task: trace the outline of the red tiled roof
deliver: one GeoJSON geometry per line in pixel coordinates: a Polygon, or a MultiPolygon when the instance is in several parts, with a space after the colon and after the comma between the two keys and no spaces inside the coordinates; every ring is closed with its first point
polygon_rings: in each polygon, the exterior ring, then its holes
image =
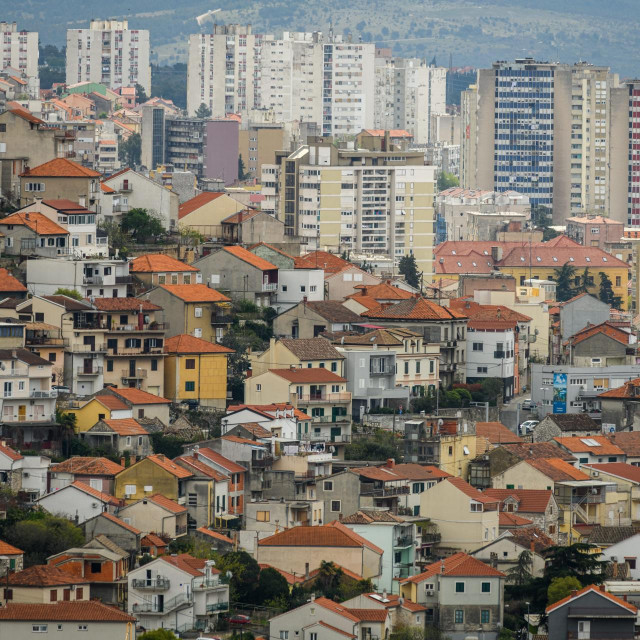
{"type": "Polygon", "coordinates": [[[229,477],[219,472],[197,458],[193,455],[185,455],[173,459],[178,464],[186,465],[197,472],[192,475],[204,475],[213,479],[218,482],[222,482],[229,481],[229,477]]]}
{"type": "Polygon", "coordinates": [[[220,437],[222,439],[240,444],[244,444],[249,445],[256,447],[266,447],[266,445],[250,439],[241,437],[234,435],[225,435],[220,437]]]}
{"type": "MultiPolygon", "coordinates": [[[[206,561],[203,559],[195,558],[187,553],[174,556],[161,556],[161,559],[186,572],[193,576],[198,577],[203,575],[206,561]]],[[[211,568],[212,573],[220,573],[217,569],[211,568]]]]}
{"type": "Polygon", "coordinates": [[[530,459],[526,460],[527,463],[543,473],[555,482],[559,482],[573,480],[579,481],[591,479],[588,475],[584,473],[567,462],[559,458],[547,458],[543,459],[530,459]]]}
{"type": "Polygon", "coordinates": [[[636,483],[640,483],[640,467],[621,462],[616,462],[612,463],[595,463],[582,465],[583,467],[596,470],[610,475],[636,483]]]}
{"type": "Polygon", "coordinates": [[[444,480],[444,482],[449,482],[466,495],[476,501],[487,504],[495,504],[499,502],[499,500],[493,497],[484,494],[459,477],[449,477],[444,480]]]}
{"type": "Polygon", "coordinates": [[[587,267],[596,270],[608,267],[614,267],[628,269],[630,265],[597,247],[585,247],[581,245],[547,247],[549,246],[522,246],[511,249],[496,265],[505,267],[514,266],[529,266],[530,262],[533,267],[547,267],[557,268],[567,263],[576,268],[583,268],[587,267]]]}
{"type": "Polygon", "coordinates": [[[358,292],[347,297],[357,299],[364,296],[370,297],[376,300],[401,300],[413,298],[414,294],[398,287],[392,286],[389,281],[388,281],[375,285],[359,285],[355,287],[358,291],[358,292]]]}
{"type": "Polygon", "coordinates": [[[539,554],[548,548],[555,545],[555,541],[534,525],[533,527],[526,527],[509,530],[511,541],[530,551],[533,543],[533,549],[539,554]]]}
{"type": "Polygon", "coordinates": [[[17,116],[29,122],[36,124],[45,124],[43,120],[40,119],[35,116],[29,111],[23,108],[12,108],[7,110],[17,116]]]}
{"type": "Polygon", "coordinates": [[[626,382],[622,386],[611,389],[598,395],[598,397],[603,398],[632,399],[631,398],[639,397],[634,394],[634,387],[640,387],[640,377],[626,382]]]}
{"type": "MultiPolygon", "coordinates": [[[[303,628],[305,630],[314,626],[319,625],[332,631],[340,635],[345,636],[349,638],[356,638],[356,636],[351,633],[345,631],[329,624],[321,620],[312,623],[303,628]]],[[[262,640],[266,640],[263,637],[262,640]]],[[[259,638],[255,640],[260,640],[259,638]]]]}
{"type": "Polygon", "coordinates": [[[328,599],[324,597],[320,597],[315,599],[315,604],[320,606],[335,613],[335,614],[340,615],[356,623],[361,621],[347,608],[340,604],[328,599]]]}
{"type": "Polygon", "coordinates": [[[610,324],[608,321],[594,326],[589,326],[576,333],[565,342],[565,344],[569,344],[576,345],[593,336],[599,334],[605,335],[618,342],[625,345],[629,345],[631,334],[614,325],[610,324]]]}
{"type": "Polygon", "coordinates": [[[90,302],[100,311],[114,311],[119,312],[123,311],[136,312],[152,311],[163,310],[161,307],[147,300],[129,297],[120,297],[116,298],[96,298],[90,302]]]}
{"type": "Polygon", "coordinates": [[[363,477],[378,481],[387,482],[410,479],[415,480],[441,478],[451,477],[451,475],[433,466],[424,466],[413,463],[407,463],[403,464],[399,464],[389,467],[385,465],[354,468],[351,468],[351,471],[363,477]]]}
{"type": "Polygon", "coordinates": [[[153,454],[146,457],[147,459],[178,478],[186,478],[194,475],[162,454],[153,454]]]}
{"type": "Polygon", "coordinates": [[[452,309],[438,305],[434,302],[423,298],[413,298],[394,304],[363,312],[361,316],[370,318],[393,319],[400,320],[404,319],[427,320],[440,320],[463,319],[467,318],[464,314],[452,309]]]}
{"type": "Polygon", "coordinates": [[[100,421],[105,424],[114,432],[121,436],[148,435],[148,433],[134,418],[122,418],[120,419],[104,419],[100,421]]]}
{"type": "Polygon", "coordinates": [[[627,456],[636,457],[640,456],[640,432],[636,431],[631,432],[619,432],[613,433],[609,436],[613,442],[625,452],[627,456]]]}
{"type": "Polygon", "coordinates": [[[198,209],[221,196],[225,194],[221,192],[204,192],[185,202],[179,207],[178,218],[181,219],[198,209]]]}
{"type": "Polygon", "coordinates": [[[45,199],[42,203],[57,210],[57,212],[65,214],[74,213],[86,213],[93,214],[95,213],[77,202],[67,199],[45,199]]]}
{"type": "Polygon", "coordinates": [[[186,334],[181,334],[172,337],[165,340],[164,349],[165,353],[186,354],[190,354],[213,353],[224,354],[235,353],[232,349],[223,346],[216,343],[212,343],[202,339],[186,334]]]}
{"type": "Polygon", "coordinates": [[[207,447],[202,447],[198,450],[198,454],[203,456],[224,469],[230,473],[243,473],[247,471],[247,469],[230,460],[213,450],[207,447]]]}
{"type": "Polygon", "coordinates": [[[380,303],[374,298],[370,296],[356,295],[352,295],[346,299],[352,299],[359,304],[363,306],[368,310],[377,309],[381,307],[380,303]]]}
{"type": "Polygon", "coordinates": [[[519,436],[515,434],[503,424],[499,422],[476,422],[476,436],[483,437],[493,444],[512,443],[520,443],[524,441],[519,436]]]}
{"type": "Polygon", "coordinates": [[[106,395],[95,396],[94,399],[101,404],[107,408],[112,411],[128,411],[129,407],[117,397],[105,394],[106,395]]]}
{"type": "Polygon", "coordinates": [[[503,305],[483,305],[467,298],[458,298],[450,300],[450,307],[455,309],[462,313],[470,319],[479,322],[489,322],[493,321],[510,322],[510,326],[514,326],[518,322],[529,322],[533,319],[528,316],[503,305]]]}
{"type": "Polygon", "coordinates": [[[23,458],[21,454],[9,447],[5,445],[0,444],[0,454],[3,454],[7,457],[12,460],[19,460],[23,458]]]}
{"type": "Polygon", "coordinates": [[[473,273],[489,274],[495,269],[491,257],[483,254],[473,251],[465,255],[444,255],[438,256],[435,264],[436,274],[473,273]]]}
{"type": "Polygon", "coordinates": [[[514,527],[525,526],[533,524],[533,521],[520,516],[514,513],[508,512],[499,512],[499,527],[514,527]]]}
{"type": "Polygon", "coordinates": [[[0,268],[0,292],[24,292],[28,289],[18,280],[12,275],[9,272],[6,268],[0,268]]]}
{"type": "Polygon", "coordinates": [[[195,267],[188,265],[181,261],[163,254],[146,254],[133,259],[130,264],[130,273],[148,273],[171,272],[195,272],[200,271],[195,267]]]}
{"type": "Polygon", "coordinates": [[[102,176],[100,173],[65,158],[57,158],[32,168],[28,169],[19,176],[21,177],[88,177],[90,178],[102,176]]]}
{"type": "Polygon", "coordinates": [[[34,565],[23,570],[10,574],[8,584],[12,586],[35,587],[40,587],[55,586],[82,583],[84,582],[81,577],[75,576],[55,566],[49,565],[34,565]]]}
{"type": "Polygon", "coordinates": [[[115,189],[111,188],[111,187],[103,182],[100,186],[101,190],[105,193],[115,193],[115,189]]]}
{"type": "Polygon", "coordinates": [[[177,514],[183,513],[187,511],[187,507],[180,505],[176,502],[159,493],[157,493],[152,495],[145,498],[145,500],[152,502],[168,511],[177,514]]]}
{"type": "MultiPolygon", "coordinates": [[[[74,481],[70,486],[82,491],[87,494],[101,501],[101,502],[111,504],[120,507],[121,501],[113,496],[95,489],[84,483],[79,481],[74,481]]],[[[65,490],[63,488],[59,491],[65,490]]]]}
{"type": "MultiPolygon", "coordinates": [[[[335,567],[341,570],[344,575],[356,581],[360,581],[363,579],[361,575],[359,575],[343,566],[340,565],[334,562],[335,567]]],[[[320,567],[319,567],[309,572],[309,579],[312,579],[318,575],[320,571],[320,567]]],[[[304,577],[302,580],[304,582],[308,580],[304,577]]]]}
{"type": "Polygon", "coordinates": [[[34,622],[93,622],[116,623],[135,623],[137,619],[114,607],[108,606],[96,600],[90,601],[75,601],[39,604],[30,604],[10,603],[0,608],[0,620],[34,622]]]}
{"type": "Polygon", "coordinates": [[[332,372],[325,368],[314,367],[312,368],[281,369],[269,369],[270,372],[293,383],[311,383],[322,382],[331,383],[346,382],[346,379],[332,372]]]}
{"type": "Polygon", "coordinates": [[[572,453],[587,453],[607,455],[624,455],[624,451],[614,444],[610,439],[605,436],[590,436],[588,437],[555,437],[554,441],[572,453]],[[597,445],[589,444],[592,442],[598,443],[597,445]]]}
{"type": "Polygon", "coordinates": [[[24,553],[22,550],[4,541],[0,540],[0,555],[19,555],[24,553]]]}
{"type": "Polygon", "coordinates": [[[516,498],[518,505],[518,512],[525,513],[545,513],[552,496],[552,490],[514,489],[500,489],[486,488],[483,493],[502,502],[510,497],[516,498]]]}
{"type": "Polygon", "coordinates": [[[305,255],[294,258],[294,264],[295,268],[314,269],[323,269],[325,273],[336,273],[346,267],[356,266],[336,255],[325,251],[315,251],[305,255]]]}
{"type": "Polygon", "coordinates": [[[7,226],[11,225],[18,226],[24,226],[32,230],[38,235],[68,235],[69,232],[43,214],[38,212],[17,212],[6,217],[0,220],[0,226],[7,226]]]}
{"type": "Polygon", "coordinates": [[[364,622],[385,622],[389,614],[386,609],[371,609],[349,608],[349,612],[361,621],[364,622]]]}
{"type": "Polygon", "coordinates": [[[224,247],[222,250],[228,253],[262,271],[277,270],[277,266],[238,245],[224,247]]]}
{"type": "Polygon", "coordinates": [[[141,546],[145,547],[148,546],[162,547],[163,548],[169,545],[160,537],[153,533],[147,533],[141,540],[141,546]]]}
{"type": "Polygon", "coordinates": [[[637,607],[603,590],[605,588],[595,585],[588,585],[573,595],[570,595],[556,602],[549,606],[545,610],[547,614],[554,610],[575,599],[579,598],[589,592],[593,592],[630,611],[635,614],[638,612],[637,607]]]}
{"type": "Polygon", "coordinates": [[[195,530],[202,534],[213,538],[219,541],[224,542],[228,544],[233,544],[233,540],[227,536],[215,531],[210,530],[205,527],[200,527],[195,530]]]}
{"type": "Polygon", "coordinates": [[[504,444],[500,446],[522,460],[546,458],[559,458],[568,461],[575,461],[575,458],[570,454],[562,449],[553,442],[525,443],[519,444],[504,444]]]}
{"type": "Polygon", "coordinates": [[[118,525],[127,530],[137,535],[143,533],[139,529],[119,518],[107,512],[104,512],[97,517],[103,517],[118,525]]]}
{"type": "Polygon", "coordinates": [[[469,576],[492,577],[504,577],[505,574],[473,557],[461,552],[459,552],[440,561],[437,561],[429,565],[423,573],[401,580],[400,584],[411,583],[418,584],[438,574],[449,576],[469,576]]]}
{"type": "Polygon", "coordinates": [[[264,212],[254,209],[250,209],[248,210],[243,210],[232,214],[226,218],[222,220],[222,224],[239,224],[248,220],[264,212]]]}
{"type": "Polygon", "coordinates": [[[55,464],[50,467],[50,471],[58,473],[69,473],[81,475],[99,475],[114,476],[125,468],[124,467],[104,457],[92,457],[74,456],[62,462],[55,464]]]}
{"type": "Polygon", "coordinates": [[[127,401],[135,405],[142,404],[169,404],[170,400],[139,389],[131,388],[124,388],[110,387],[110,390],[127,401]]]}
{"type": "Polygon", "coordinates": [[[168,285],[164,284],[158,286],[185,302],[230,302],[230,298],[211,288],[204,284],[194,284],[168,285]]]}
{"type": "Polygon", "coordinates": [[[236,405],[230,405],[226,408],[228,414],[245,409],[247,409],[261,414],[268,418],[273,419],[275,416],[276,411],[292,410],[293,409],[295,417],[300,420],[309,420],[312,418],[289,403],[271,403],[273,404],[257,405],[248,405],[244,404],[236,405]]]}

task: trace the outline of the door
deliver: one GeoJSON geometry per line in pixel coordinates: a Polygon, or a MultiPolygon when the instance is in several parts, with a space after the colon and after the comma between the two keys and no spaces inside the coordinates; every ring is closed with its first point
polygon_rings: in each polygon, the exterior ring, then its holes
{"type": "Polygon", "coordinates": [[[84,336],[83,340],[83,344],[88,346],[89,347],[89,351],[95,351],[95,336],[84,336]]]}
{"type": "Polygon", "coordinates": [[[578,640],[590,640],[590,621],[578,621],[578,640]]]}
{"type": "Polygon", "coordinates": [[[83,372],[88,374],[92,373],[93,367],[93,359],[91,358],[84,358],[83,361],[83,372]]]}
{"type": "Polygon", "coordinates": [[[23,423],[26,419],[26,405],[19,405],[18,410],[18,420],[23,423]]]}
{"type": "MultiPolygon", "coordinates": [[[[111,351],[112,355],[117,353],[117,349],[118,341],[116,338],[109,338],[107,341],[107,349],[111,351]]],[[[109,315],[109,320],[111,319],[109,315]]]]}
{"type": "Polygon", "coordinates": [[[152,582],[152,572],[149,568],[147,571],[146,569],[146,582],[147,586],[151,586],[152,582]]]}
{"type": "Polygon", "coordinates": [[[334,442],[341,439],[341,427],[331,427],[330,433],[331,437],[331,441],[334,442]]]}
{"type": "Polygon", "coordinates": [[[129,359],[129,387],[135,389],[136,385],[135,377],[137,372],[136,369],[136,359],[129,359]]]}

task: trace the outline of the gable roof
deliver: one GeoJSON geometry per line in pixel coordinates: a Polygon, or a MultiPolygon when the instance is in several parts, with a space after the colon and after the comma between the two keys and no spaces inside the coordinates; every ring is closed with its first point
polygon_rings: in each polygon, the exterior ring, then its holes
{"type": "Polygon", "coordinates": [[[19,176],[22,177],[82,177],[92,178],[102,176],[99,172],[92,170],[81,165],[66,158],[56,158],[33,168],[29,168],[19,176]]]}
{"type": "Polygon", "coordinates": [[[430,480],[436,478],[443,478],[452,477],[450,474],[434,466],[428,465],[422,465],[415,463],[408,463],[396,464],[394,463],[392,467],[387,464],[378,466],[356,467],[350,468],[350,471],[368,479],[385,482],[403,480],[430,480]]]}
{"type": "Polygon", "coordinates": [[[24,553],[22,550],[4,541],[0,540],[0,555],[20,555],[24,553]]]}
{"type": "Polygon", "coordinates": [[[595,525],[591,530],[588,537],[588,543],[596,545],[612,545],[620,542],[640,533],[640,526],[607,526],[595,525]]]}
{"type": "Polygon", "coordinates": [[[134,258],[130,263],[130,273],[149,273],[172,272],[198,272],[197,268],[164,254],[147,254],[134,258]]]}
{"type": "Polygon", "coordinates": [[[601,431],[601,426],[592,419],[588,414],[549,414],[544,418],[552,421],[562,432],[571,431],[601,431]]]}
{"type": "Polygon", "coordinates": [[[621,479],[640,484],[640,467],[621,462],[615,462],[611,463],[600,463],[582,464],[586,468],[593,469],[613,476],[621,479]]]}
{"type": "Polygon", "coordinates": [[[341,522],[346,525],[351,524],[369,524],[374,522],[395,523],[404,522],[403,518],[395,515],[388,511],[367,510],[362,509],[352,514],[341,519],[341,522]]]}
{"type": "Polygon", "coordinates": [[[81,577],[72,575],[56,566],[48,565],[34,565],[27,568],[9,575],[8,584],[12,586],[35,587],[40,587],[53,586],[83,583],[84,581],[81,577]]]}
{"type": "Polygon", "coordinates": [[[306,339],[280,339],[280,343],[298,358],[303,361],[308,360],[319,360],[323,359],[332,360],[341,360],[346,357],[335,349],[328,339],[320,337],[306,339]]]}
{"type": "Polygon", "coordinates": [[[114,515],[109,513],[106,511],[96,517],[103,517],[115,524],[137,535],[143,532],[137,528],[114,515]]]}
{"type": "Polygon", "coordinates": [[[568,461],[575,461],[575,458],[569,453],[562,449],[553,442],[525,443],[519,444],[505,444],[500,446],[522,460],[546,458],[557,458],[568,461]]]}
{"type": "Polygon", "coordinates": [[[635,431],[631,432],[616,432],[609,435],[611,440],[630,457],[636,457],[640,456],[640,431],[635,431]]]}
{"type": "Polygon", "coordinates": [[[143,390],[132,388],[127,388],[109,387],[110,391],[125,399],[127,401],[134,405],[141,404],[169,404],[171,400],[155,395],[143,390]]]}
{"type": "Polygon", "coordinates": [[[235,353],[233,349],[186,334],[180,334],[165,340],[164,349],[165,353],[186,354],[217,353],[222,354],[235,353]]]}
{"type": "Polygon", "coordinates": [[[595,436],[583,437],[583,438],[575,436],[571,437],[555,437],[554,440],[562,447],[573,453],[586,453],[608,455],[624,455],[624,451],[618,447],[605,436],[595,436]]]}
{"type": "Polygon", "coordinates": [[[70,232],[51,220],[43,214],[38,212],[16,212],[0,220],[0,225],[5,226],[13,225],[16,226],[24,226],[35,232],[38,235],[68,235],[70,232]]]}
{"type": "Polygon", "coordinates": [[[598,395],[598,397],[603,398],[629,399],[636,398],[640,398],[640,396],[636,396],[634,392],[634,388],[640,387],[640,377],[626,382],[622,386],[611,389],[598,395]]]}
{"type": "Polygon", "coordinates": [[[529,459],[524,461],[538,470],[555,482],[559,482],[575,480],[576,481],[589,480],[590,477],[564,460],[557,458],[547,458],[543,459],[529,459]]]}
{"type": "Polygon", "coordinates": [[[531,551],[531,547],[533,544],[533,550],[538,553],[542,553],[548,548],[555,545],[555,541],[537,527],[528,527],[510,530],[510,539],[516,544],[531,551]]]}
{"type": "Polygon", "coordinates": [[[178,464],[183,466],[185,465],[193,470],[193,475],[203,475],[212,478],[218,482],[222,482],[229,481],[229,477],[216,470],[193,455],[186,454],[176,458],[173,460],[178,464]]]}
{"type": "Polygon", "coordinates": [[[101,404],[106,408],[112,411],[128,411],[130,410],[129,406],[124,403],[121,399],[115,396],[105,394],[103,395],[96,395],[88,402],[95,401],[101,404]]]}
{"type": "Polygon", "coordinates": [[[145,501],[149,501],[172,513],[177,514],[183,513],[187,511],[186,506],[181,505],[174,501],[159,493],[157,493],[147,497],[135,504],[145,501]]]}
{"type": "Polygon", "coordinates": [[[508,498],[513,498],[518,502],[518,513],[545,513],[550,500],[552,499],[553,494],[551,490],[517,489],[499,489],[487,488],[482,492],[491,497],[495,498],[503,502],[508,498]]]}
{"type": "Polygon", "coordinates": [[[168,458],[162,454],[153,454],[148,456],[145,458],[176,477],[180,479],[192,476],[193,474],[168,458]]]}
{"type": "Polygon", "coordinates": [[[91,302],[95,308],[101,311],[115,311],[117,312],[128,311],[133,313],[141,311],[153,311],[162,310],[162,308],[148,300],[138,298],[126,297],[120,297],[112,298],[95,298],[91,302]]]}
{"type": "Polygon", "coordinates": [[[293,256],[274,246],[270,244],[264,242],[260,242],[253,245],[248,248],[249,251],[254,252],[254,249],[258,248],[263,246],[285,257],[294,260],[296,259],[293,256]]]}
{"type": "Polygon", "coordinates": [[[621,607],[626,609],[634,615],[637,613],[637,608],[633,605],[605,591],[600,587],[596,585],[588,585],[580,590],[576,593],[568,596],[549,606],[545,610],[547,614],[572,601],[581,597],[587,593],[593,592],[600,596],[621,607]]]}
{"type": "Polygon", "coordinates": [[[230,298],[211,288],[204,284],[193,284],[171,285],[162,284],[158,286],[185,302],[231,302],[230,298]]]}
{"type": "MultiPolygon", "coordinates": [[[[66,486],[69,487],[74,487],[79,490],[101,501],[101,502],[111,504],[116,506],[120,506],[121,502],[120,500],[109,494],[99,491],[80,481],[75,480],[74,482],[66,486]]],[[[67,487],[65,487],[56,492],[57,493],[63,490],[67,487]]],[[[50,492],[49,496],[52,495],[50,492]]]]}
{"type": "Polygon", "coordinates": [[[505,574],[473,557],[463,552],[458,552],[440,561],[437,561],[427,566],[425,571],[417,575],[400,580],[401,584],[411,583],[418,584],[438,574],[446,576],[492,577],[504,577],[505,574]]]}
{"type": "Polygon", "coordinates": [[[222,220],[222,224],[240,224],[245,222],[256,216],[265,212],[255,209],[247,209],[232,214],[226,218],[222,220]]]}
{"type": "Polygon", "coordinates": [[[18,460],[23,459],[22,455],[10,447],[7,446],[0,443],[0,454],[2,454],[9,458],[9,459],[14,461],[18,460]]]}
{"type": "Polygon", "coordinates": [[[13,621],[42,622],[93,622],[116,623],[136,623],[135,618],[120,610],[97,601],[75,601],[40,604],[30,604],[10,603],[0,608],[0,620],[13,621]]]}
{"type": "Polygon", "coordinates": [[[230,473],[243,473],[247,471],[247,468],[241,466],[208,447],[199,447],[198,454],[203,456],[224,469],[230,473]]]}
{"type": "Polygon", "coordinates": [[[95,475],[114,476],[125,468],[119,464],[112,461],[107,458],[101,457],[74,456],[62,462],[50,466],[50,471],[60,473],[69,473],[81,475],[95,475]]]}
{"type": "Polygon", "coordinates": [[[522,527],[532,525],[534,521],[520,516],[514,513],[506,512],[499,512],[499,526],[504,528],[505,527],[522,527]]]}
{"type": "Polygon", "coordinates": [[[606,336],[624,345],[630,345],[631,334],[607,321],[598,325],[594,325],[586,327],[569,338],[565,344],[571,343],[574,346],[598,334],[606,336]]]}
{"type": "Polygon", "coordinates": [[[309,383],[322,382],[331,383],[346,382],[346,379],[332,372],[325,368],[314,367],[312,368],[278,369],[270,369],[269,372],[287,380],[292,383],[309,383]]]}
{"type": "Polygon", "coordinates": [[[478,502],[485,504],[496,504],[500,501],[497,498],[484,494],[461,478],[452,476],[445,479],[444,482],[448,482],[455,486],[460,491],[469,497],[478,502]]]}
{"type": "Polygon", "coordinates": [[[289,403],[272,403],[268,404],[253,405],[243,404],[229,405],[227,408],[227,415],[240,411],[245,409],[271,419],[275,419],[276,412],[289,411],[293,411],[293,416],[300,420],[309,420],[312,418],[289,403]]]}
{"type": "Polygon", "coordinates": [[[221,192],[203,192],[179,206],[178,218],[181,219],[203,206],[225,194],[221,192]]]}
{"type": "Polygon", "coordinates": [[[343,305],[342,301],[332,300],[324,300],[320,301],[310,301],[297,303],[307,307],[326,320],[332,323],[346,323],[350,324],[362,322],[362,318],[352,311],[343,305]]]}
{"type": "Polygon", "coordinates": [[[334,254],[324,251],[315,251],[305,255],[294,258],[295,268],[318,269],[323,269],[325,273],[336,273],[346,267],[356,266],[334,254]]]}
{"type": "MultiPolygon", "coordinates": [[[[146,429],[143,428],[136,419],[132,418],[108,419],[105,418],[100,421],[110,428],[114,432],[121,436],[149,435],[146,429]]],[[[94,426],[90,431],[96,427],[94,426]]]]}
{"type": "Polygon", "coordinates": [[[463,319],[467,318],[464,314],[448,307],[441,306],[430,300],[414,297],[397,303],[366,311],[361,314],[363,317],[401,320],[405,319],[414,320],[440,320],[463,319]]]}
{"type": "Polygon", "coordinates": [[[67,311],[90,311],[94,309],[91,304],[82,300],[77,300],[64,295],[48,295],[41,298],[63,307],[67,311]]]}
{"type": "Polygon", "coordinates": [[[262,271],[277,270],[278,267],[257,255],[249,251],[238,245],[231,246],[222,247],[222,251],[223,251],[262,271]]]}
{"type": "MultiPolygon", "coordinates": [[[[401,338],[397,337],[388,329],[376,329],[363,334],[352,332],[338,332],[332,333],[326,332],[324,335],[330,336],[333,344],[340,345],[360,345],[399,346],[403,344],[401,338]]],[[[354,298],[359,303],[366,298],[354,298]]],[[[377,302],[374,305],[379,306],[377,302]]]]}
{"type": "Polygon", "coordinates": [[[24,285],[17,279],[5,268],[0,268],[0,291],[5,292],[23,292],[27,291],[27,287],[24,285]]]}
{"type": "Polygon", "coordinates": [[[210,530],[205,527],[200,527],[195,530],[202,534],[220,541],[224,542],[228,544],[234,544],[233,540],[227,536],[215,531],[210,530]]]}
{"type": "Polygon", "coordinates": [[[364,296],[370,297],[376,300],[400,300],[412,298],[414,294],[399,287],[393,286],[389,280],[373,285],[358,285],[354,288],[358,289],[357,293],[352,294],[347,297],[357,299],[364,296]]]}
{"type": "Polygon", "coordinates": [[[476,422],[476,436],[483,437],[493,444],[512,443],[522,443],[523,441],[519,436],[513,433],[510,429],[500,422],[476,422]]]}
{"type": "Polygon", "coordinates": [[[147,533],[141,540],[141,546],[153,546],[161,548],[167,547],[169,545],[161,538],[153,533],[147,533]]]}
{"type": "MultiPolygon", "coordinates": [[[[173,556],[160,556],[160,560],[167,562],[193,576],[198,577],[204,575],[205,559],[195,558],[189,554],[184,553],[173,556]]],[[[217,569],[211,568],[212,573],[220,573],[217,569]]]]}

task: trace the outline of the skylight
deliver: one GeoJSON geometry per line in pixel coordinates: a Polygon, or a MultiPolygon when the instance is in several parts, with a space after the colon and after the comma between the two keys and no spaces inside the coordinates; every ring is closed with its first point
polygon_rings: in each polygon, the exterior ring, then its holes
{"type": "Polygon", "coordinates": [[[581,438],[581,442],[586,445],[592,447],[597,447],[601,446],[599,442],[591,438],[581,438]]]}

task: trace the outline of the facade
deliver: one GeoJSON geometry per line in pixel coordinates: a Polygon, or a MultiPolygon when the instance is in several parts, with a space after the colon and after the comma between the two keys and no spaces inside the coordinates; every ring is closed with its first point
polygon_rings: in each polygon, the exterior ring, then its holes
{"type": "Polygon", "coordinates": [[[87,484],[92,488],[104,493],[112,495],[114,490],[114,478],[116,474],[123,470],[124,466],[103,457],[91,457],[73,456],[65,461],[52,465],[47,473],[50,491],[56,491],[77,481],[87,484]]]}
{"type": "Polygon", "coordinates": [[[167,536],[174,539],[187,534],[188,517],[186,506],[181,505],[159,493],[148,496],[136,502],[131,503],[119,510],[119,517],[129,524],[148,533],[152,533],[162,536],[167,536]]]}
{"type": "Polygon", "coordinates": [[[115,499],[112,495],[106,494],[81,482],[77,481],[72,484],[44,496],[37,501],[40,506],[51,514],[63,516],[80,524],[104,511],[108,511],[113,514],[120,504],[119,500],[115,499]]]}
{"type": "Polygon", "coordinates": [[[533,442],[547,442],[562,436],[587,438],[598,435],[602,433],[602,426],[588,415],[580,414],[548,414],[533,428],[533,442]]]}
{"type": "Polygon", "coordinates": [[[19,71],[20,75],[26,79],[28,98],[38,99],[40,86],[39,79],[38,63],[39,53],[39,36],[38,32],[19,30],[16,23],[0,22],[0,32],[3,37],[2,46],[0,50],[0,72],[15,70],[19,71]]]}
{"type": "Polygon", "coordinates": [[[197,268],[163,254],[145,254],[132,260],[130,266],[130,272],[144,289],[150,289],[161,284],[184,284],[201,283],[202,276],[197,268]]]}
{"type": "Polygon", "coordinates": [[[67,37],[66,84],[71,85],[84,82],[99,83],[113,90],[123,87],[134,87],[137,83],[143,87],[147,95],[151,95],[151,70],[149,62],[150,49],[149,30],[129,29],[128,20],[119,21],[113,20],[92,20],[88,29],[68,29],[67,37]]]}
{"type": "Polygon", "coordinates": [[[583,246],[595,246],[607,251],[611,245],[619,243],[624,235],[624,228],[625,224],[621,221],[613,220],[607,217],[601,216],[575,216],[567,219],[566,235],[583,246]]]}
{"type": "Polygon", "coordinates": [[[42,214],[33,212],[13,213],[4,219],[0,225],[0,231],[5,236],[4,243],[4,254],[24,258],[30,256],[38,256],[53,257],[68,254],[70,241],[68,231],[42,214]]]}
{"type": "Polygon", "coordinates": [[[355,325],[362,322],[362,318],[338,301],[334,300],[308,301],[303,300],[294,306],[280,313],[274,320],[274,334],[281,337],[306,340],[314,338],[325,332],[348,331],[353,330],[355,325]]]}
{"type": "Polygon", "coordinates": [[[144,456],[150,454],[152,450],[149,433],[136,419],[130,418],[120,419],[102,419],[92,427],[82,434],[82,438],[92,447],[105,447],[117,454],[122,455],[144,456]]]}

